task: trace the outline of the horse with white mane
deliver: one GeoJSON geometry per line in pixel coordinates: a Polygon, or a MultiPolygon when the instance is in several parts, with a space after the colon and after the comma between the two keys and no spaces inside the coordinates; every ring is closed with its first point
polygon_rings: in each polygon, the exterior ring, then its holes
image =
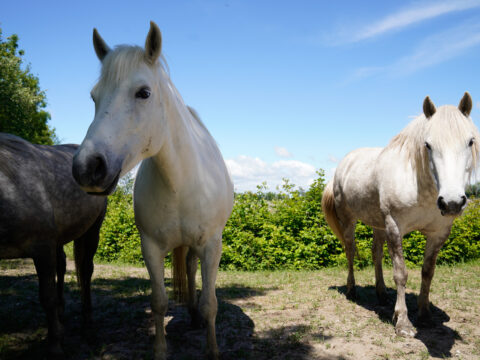
{"type": "Polygon", "coordinates": [[[478,160],[480,136],[476,127],[469,116],[472,108],[472,99],[466,92],[458,107],[446,105],[436,109],[429,97],[425,98],[423,105],[424,114],[415,119],[384,148],[362,148],[349,153],[338,166],[333,179],[328,183],[323,195],[322,206],[328,223],[345,248],[348,261],[347,298],[355,298],[355,283],[353,271],[353,263],[355,250],[354,233],[357,219],[373,227],[373,247],[372,251],[375,268],[377,297],[382,304],[387,299],[382,270],[383,246],[385,240],[393,263],[394,280],[397,288],[397,298],[394,313],[396,335],[412,336],[416,333],[408,318],[405,297],[407,274],[402,251],[402,239],[405,234],[414,230],[422,232],[427,239],[422,270],[422,281],[418,303],[418,321],[430,322],[429,292],[438,253],[449,235],[454,218],[461,214],[467,203],[465,188],[478,160]]]}
{"type": "Polygon", "coordinates": [[[93,40],[95,51],[102,64],[101,77],[91,93],[96,108],[94,120],[74,159],[73,174],[80,186],[89,193],[108,194],[113,191],[119,178],[143,160],[137,174],[134,190],[134,206],[136,222],[141,235],[143,256],[150,275],[152,287],[152,308],[156,325],[154,348],[155,359],[166,359],[166,342],[164,332],[164,318],[168,303],[164,282],[164,257],[174,248],[174,285],[181,296],[188,292],[188,307],[194,324],[199,324],[200,314],[207,322],[207,351],[210,358],[218,359],[218,350],[215,333],[215,321],[217,310],[217,300],[215,294],[215,283],[221,254],[222,232],[233,206],[233,185],[221,154],[214,140],[195,112],[186,106],[160,62],[161,54],[161,34],[156,24],[151,22],[144,49],[133,46],[119,46],[111,50],[94,29],[93,40]],[[195,278],[199,257],[201,261],[202,291],[197,305],[195,278]],[[188,280],[188,289],[184,278],[185,274],[188,280]]]}

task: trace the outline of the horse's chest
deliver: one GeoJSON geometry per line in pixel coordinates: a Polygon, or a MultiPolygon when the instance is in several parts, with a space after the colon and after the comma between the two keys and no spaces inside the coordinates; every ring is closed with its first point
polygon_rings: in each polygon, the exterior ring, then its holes
{"type": "Polygon", "coordinates": [[[205,231],[207,224],[211,223],[211,207],[206,206],[202,206],[201,201],[191,198],[187,201],[180,201],[171,196],[167,196],[160,199],[151,198],[147,201],[135,200],[135,213],[137,224],[141,232],[157,238],[167,239],[180,237],[185,238],[199,239],[204,237],[205,231]]]}

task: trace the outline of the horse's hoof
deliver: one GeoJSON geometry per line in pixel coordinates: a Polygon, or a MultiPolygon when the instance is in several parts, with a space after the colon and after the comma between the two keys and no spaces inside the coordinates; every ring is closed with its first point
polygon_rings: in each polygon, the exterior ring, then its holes
{"type": "Polygon", "coordinates": [[[397,336],[404,337],[414,337],[416,333],[415,330],[411,324],[410,325],[404,324],[406,325],[401,325],[397,324],[395,327],[395,331],[397,336]]]}
{"type": "Polygon", "coordinates": [[[356,293],[356,291],[355,287],[350,288],[352,289],[347,290],[346,297],[347,299],[351,301],[355,301],[357,298],[356,293]]]}

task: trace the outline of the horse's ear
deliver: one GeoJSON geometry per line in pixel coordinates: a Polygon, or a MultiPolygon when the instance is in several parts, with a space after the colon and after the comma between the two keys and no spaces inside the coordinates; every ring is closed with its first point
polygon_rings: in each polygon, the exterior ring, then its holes
{"type": "Polygon", "coordinates": [[[467,117],[469,116],[472,109],[473,104],[472,99],[469,93],[467,92],[466,91],[463,97],[460,102],[458,107],[461,112],[467,117]]]}
{"type": "Polygon", "coordinates": [[[152,21],[150,21],[150,29],[147,36],[145,46],[145,55],[147,60],[151,63],[154,64],[160,55],[161,51],[161,44],[162,40],[161,37],[161,33],[157,25],[152,21]]]}
{"type": "Polygon", "coordinates": [[[435,114],[436,110],[435,106],[429,97],[430,96],[426,96],[423,103],[423,110],[425,115],[427,119],[429,118],[435,114]]]}
{"type": "Polygon", "coordinates": [[[96,28],[94,28],[93,33],[93,42],[95,51],[100,61],[104,61],[103,60],[110,50],[109,46],[108,46],[99,34],[96,28]]]}

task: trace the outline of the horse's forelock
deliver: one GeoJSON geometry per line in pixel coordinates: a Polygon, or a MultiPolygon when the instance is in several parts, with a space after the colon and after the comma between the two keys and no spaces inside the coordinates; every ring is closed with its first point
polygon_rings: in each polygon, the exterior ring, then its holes
{"type": "Polygon", "coordinates": [[[102,63],[101,75],[98,83],[95,89],[102,88],[106,86],[116,86],[132,72],[139,68],[143,63],[150,67],[159,68],[163,72],[168,75],[168,65],[163,55],[160,55],[159,59],[156,63],[152,64],[145,60],[145,51],[142,47],[136,46],[118,45],[106,55],[102,63]]]}
{"type": "Polygon", "coordinates": [[[135,46],[117,46],[114,50],[109,52],[102,63],[102,67],[100,79],[100,82],[108,84],[117,84],[121,82],[121,80],[126,78],[133,70],[138,68],[143,63],[145,63],[145,58],[144,51],[141,47],[135,46]]]}

